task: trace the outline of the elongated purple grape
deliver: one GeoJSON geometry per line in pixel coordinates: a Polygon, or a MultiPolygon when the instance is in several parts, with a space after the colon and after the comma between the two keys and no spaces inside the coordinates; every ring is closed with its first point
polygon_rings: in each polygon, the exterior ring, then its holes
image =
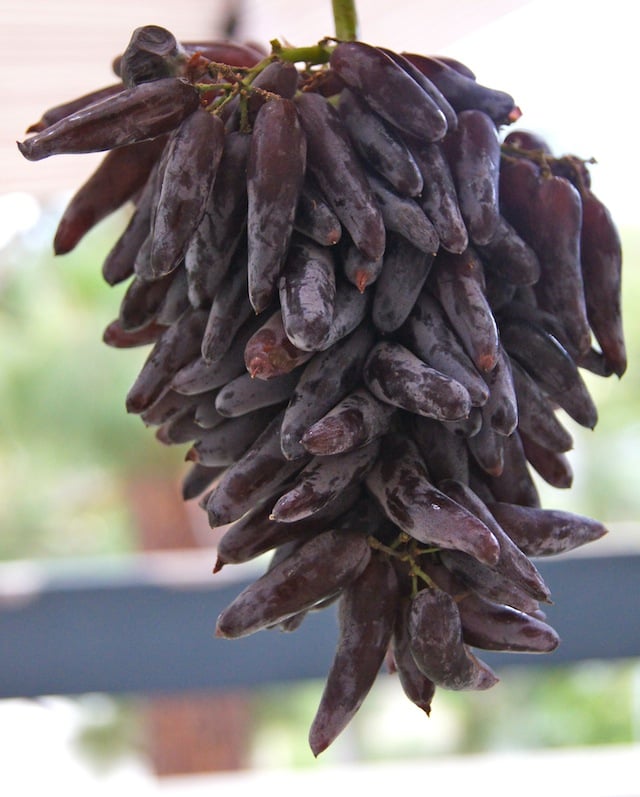
{"type": "Polygon", "coordinates": [[[18,142],[18,147],[25,158],[35,161],[57,154],[96,152],[155,138],[172,130],[199,107],[199,96],[195,88],[183,81],[173,78],[165,78],[122,91],[96,103],[87,106],[69,115],[22,142],[18,142]]]}
{"type": "Polygon", "coordinates": [[[340,95],[339,110],[342,119],[356,148],[368,165],[386,180],[402,196],[419,196],[423,187],[423,177],[411,153],[402,140],[379,115],[375,113],[357,93],[345,87],[340,95]]]}
{"type": "Polygon", "coordinates": [[[488,528],[478,519],[435,487],[431,482],[422,458],[415,444],[407,437],[397,434],[389,434],[381,442],[383,454],[366,476],[365,482],[368,489],[378,502],[388,518],[409,535],[427,545],[454,549],[465,552],[483,562],[495,563],[499,556],[499,543],[488,528]]]}
{"type": "Polygon", "coordinates": [[[332,208],[350,234],[355,244],[372,260],[380,258],[384,252],[385,240],[385,229],[381,212],[374,197],[361,164],[338,113],[322,96],[310,92],[296,96],[296,103],[307,139],[308,153],[308,165],[332,208]]]}
{"type": "Polygon", "coordinates": [[[349,584],[366,566],[372,554],[363,534],[328,531],[309,540],[241,592],[219,615],[216,626],[216,635],[220,637],[235,638],[248,635],[310,607],[349,584]]]}
{"type": "Polygon", "coordinates": [[[59,254],[67,253],[73,249],[86,233],[102,220],[130,200],[145,184],[154,165],[158,160],[166,142],[164,136],[152,141],[128,145],[109,152],[92,175],[75,194],[67,206],[60,220],[54,239],[54,253],[59,254]]]}
{"type": "Polygon", "coordinates": [[[160,193],[155,210],[150,257],[150,267],[154,276],[160,276],[174,270],[183,260],[190,241],[205,212],[207,203],[224,147],[224,132],[221,119],[200,108],[182,122],[171,138],[160,193]]]}
{"type": "Polygon", "coordinates": [[[373,552],[366,566],[359,576],[346,587],[339,604],[339,637],[335,654],[309,734],[309,743],[315,757],[325,750],[348,724],[359,709],[374,683],[383,662],[393,631],[398,598],[397,581],[393,567],[387,559],[373,552]]]}
{"type": "Polygon", "coordinates": [[[257,116],[253,129],[247,170],[248,206],[247,216],[249,296],[255,312],[260,312],[267,307],[274,295],[293,229],[296,210],[303,183],[306,165],[306,141],[293,101],[285,99],[274,99],[262,106],[257,116]]]}
{"type": "Polygon", "coordinates": [[[329,333],[334,313],[336,287],[334,258],[330,249],[317,245],[313,242],[296,239],[291,243],[279,282],[279,295],[284,327],[288,338],[294,345],[303,350],[315,351],[320,349],[329,333]]]}
{"type": "Polygon", "coordinates": [[[444,591],[427,587],[419,592],[411,601],[408,622],[411,650],[417,665],[423,674],[437,685],[454,690],[485,690],[496,684],[499,679],[488,666],[475,657],[464,643],[460,615],[454,599],[444,591]]]}
{"type": "Polygon", "coordinates": [[[471,410],[471,402],[469,394],[465,387],[454,379],[430,367],[402,345],[392,341],[380,341],[371,350],[364,367],[364,381],[370,391],[379,399],[404,410],[440,420],[452,420],[466,418],[471,410]]]}
{"type": "Polygon", "coordinates": [[[467,110],[458,114],[458,126],[446,139],[445,148],[456,187],[460,209],[471,240],[474,244],[488,244],[496,233],[500,216],[499,197],[499,171],[501,154],[499,137],[494,123],[484,112],[476,110],[467,110]]]}
{"type": "Polygon", "coordinates": [[[358,92],[372,109],[392,125],[421,140],[434,141],[442,139],[447,131],[446,117],[430,96],[397,64],[381,50],[362,42],[341,42],[331,51],[330,66],[346,84],[358,92]],[[407,106],[412,109],[410,115],[405,112],[407,106]]]}
{"type": "Polygon", "coordinates": [[[508,93],[483,86],[461,72],[455,69],[441,59],[406,52],[402,54],[436,85],[458,113],[470,109],[475,109],[483,111],[498,125],[516,121],[521,115],[519,108],[515,105],[514,100],[508,93]]]}
{"type": "Polygon", "coordinates": [[[366,388],[362,387],[351,393],[339,402],[326,414],[308,428],[302,438],[303,446],[312,454],[322,456],[333,455],[358,448],[365,445],[389,431],[391,420],[395,410],[392,406],[375,398],[366,388]]]}

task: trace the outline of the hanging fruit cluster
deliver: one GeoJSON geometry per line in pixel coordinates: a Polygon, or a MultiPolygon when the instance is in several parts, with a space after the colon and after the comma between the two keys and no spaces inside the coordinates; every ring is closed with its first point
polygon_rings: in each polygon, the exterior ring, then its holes
{"type": "Polygon", "coordinates": [[[104,262],[103,276],[111,286],[129,280],[117,317],[103,335],[113,347],[152,346],[125,402],[165,444],[189,444],[184,500],[198,497],[212,527],[227,527],[218,547],[216,569],[273,552],[269,568],[219,615],[217,635],[237,638],[265,628],[295,629],[308,613],[339,601],[340,639],[309,738],[315,756],[328,747],[356,713],[385,660],[411,701],[429,714],[434,689],[488,689],[498,680],[476,651],[551,652],[560,641],[540,608],[551,596],[531,558],[564,552],[603,536],[605,528],[593,519],[541,507],[531,469],[554,487],[569,487],[571,437],[560,414],[593,429],[598,415],[580,371],[621,376],[627,367],[620,315],[621,244],[608,211],[591,191],[587,162],[573,156],[556,157],[534,133],[501,131],[521,116],[510,94],[481,85],[467,67],[449,59],[391,51],[356,40],[324,40],[312,48],[285,48],[273,41],[271,54],[230,42],[179,43],[169,31],[151,25],[135,31],[125,54],[113,63],[119,82],[46,112],[18,148],[30,161],[61,153],[110,151],[69,203],[55,235],[55,252],[68,253],[97,222],[130,200],[135,211],[104,262]]]}

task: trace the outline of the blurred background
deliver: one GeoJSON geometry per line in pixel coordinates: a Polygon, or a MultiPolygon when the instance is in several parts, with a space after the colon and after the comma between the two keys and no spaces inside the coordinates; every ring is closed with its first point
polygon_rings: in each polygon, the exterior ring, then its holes
{"type": "MultiPolygon", "coordinates": [[[[183,504],[179,494],[185,450],[163,448],[136,417],[127,416],[123,402],[147,350],[114,350],[101,343],[102,330],[116,316],[123,287],[109,288],[100,277],[100,264],[126,222],[127,211],[108,217],[68,255],[53,259],[51,243],[63,206],[100,160],[100,156],[62,156],[34,164],[22,160],[14,144],[46,108],[113,82],[110,61],[126,47],[133,28],[146,24],[164,25],[183,41],[233,36],[267,46],[272,38],[302,46],[334,33],[329,0],[312,4],[270,0],[109,3],[34,0],[28,4],[0,1],[1,142],[0,146],[0,577],[29,572],[26,563],[65,568],[152,551],[197,551],[204,579],[215,561],[214,541],[198,507],[183,504]]],[[[141,792],[190,786],[218,784],[235,794],[251,787],[260,773],[339,773],[346,784],[351,765],[400,766],[400,774],[434,778],[448,760],[475,785],[487,755],[509,755],[514,768],[527,753],[536,767],[588,767],[604,749],[617,756],[609,777],[621,776],[617,794],[633,794],[631,765],[640,743],[640,666],[634,658],[500,671],[501,684],[489,694],[438,694],[429,721],[407,702],[393,678],[380,678],[352,725],[317,763],[307,750],[307,734],[323,681],[307,680],[230,692],[155,695],[58,695],[0,700],[0,787],[26,795],[54,777],[84,791],[135,783],[141,792]],[[552,757],[561,750],[587,754],[581,759],[552,757]]],[[[454,57],[470,66],[481,83],[510,92],[524,112],[518,126],[542,133],[557,154],[570,153],[597,160],[591,171],[594,191],[608,205],[620,228],[625,253],[624,304],[630,368],[622,380],[586,377],[601,414],[595,433],[568,424],[577,443],[570,455],[575,475],[572,490],[558,491],[540,483],[543,504],[600,519],[611,533],[592,547],[594,555],[640,549],[640,416],[639,381],[640,221],[635,36],[631,4],[615,0],[608,3],[531,1],[439,2],[360,0],[360,38],[392,48],[454,57]]],[[[638,592],[629,596],[629,613],[638,615],[638,592]]]]}

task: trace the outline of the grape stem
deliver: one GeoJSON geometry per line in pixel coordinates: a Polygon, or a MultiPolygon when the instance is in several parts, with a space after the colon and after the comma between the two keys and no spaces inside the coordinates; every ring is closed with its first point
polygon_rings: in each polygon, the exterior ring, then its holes
{"type": "MultiPolygon", "coordinates": [[[[277,39],[270,42],[272,53],[268,60],[272,60],[273,56],[277,56],[280,60],[294,63],[303,62],[309,64],[316,65],[323,64],[328,62],[332,51],[327,47],[328,37],[315,45],[300,47],[283,47],[277,39]]],[[[262,62],[253,69],[259,68],[263,62],[262,62]]]]}
{"type": "Polygon", "coordinates": [[[357,39],[358,35],[358,25],[357,14],[355,6],[355,0],[332,0],[332,6],[334,21],[336,39],[342,41],[352,41],[357,39]]]}
{"type": "Polygon", "coordinates": [[[388,556],[406,564],[408,568],[408,573],[412,583],[412,595],[417,594],[420,580],[429,587],[433,589],[437,588],[433,581],[418,564],[418,559],[421,555],[436,553],[439,549],[435,546],[424,547],[402,531],[390,545],[386,545],[370,534],[367,539],[368,543],[373,549],[381,551],[388,556]]]}

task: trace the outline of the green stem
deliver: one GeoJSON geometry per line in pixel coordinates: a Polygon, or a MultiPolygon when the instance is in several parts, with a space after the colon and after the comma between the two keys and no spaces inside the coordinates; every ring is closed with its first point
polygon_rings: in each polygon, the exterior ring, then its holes
{"type": "Polygon", "coordinates": [[[294,63],[301,62],[312,64],[320,64],[327,63],[330,57],[331,51],[326,45],[324,41],[312,46],[300,47],[284,47],[276,40],[272,40],[271,45],[273,54],[281,60],[294,63]]]}
{"type": "Polygon", "coordinates": [[[355,6],[355,0],[332,0],[332,5],[335,28],[335,33],[336,39],[343,41],[352,41],[358,39],[358,25],[357,14],[355,6]]]}

